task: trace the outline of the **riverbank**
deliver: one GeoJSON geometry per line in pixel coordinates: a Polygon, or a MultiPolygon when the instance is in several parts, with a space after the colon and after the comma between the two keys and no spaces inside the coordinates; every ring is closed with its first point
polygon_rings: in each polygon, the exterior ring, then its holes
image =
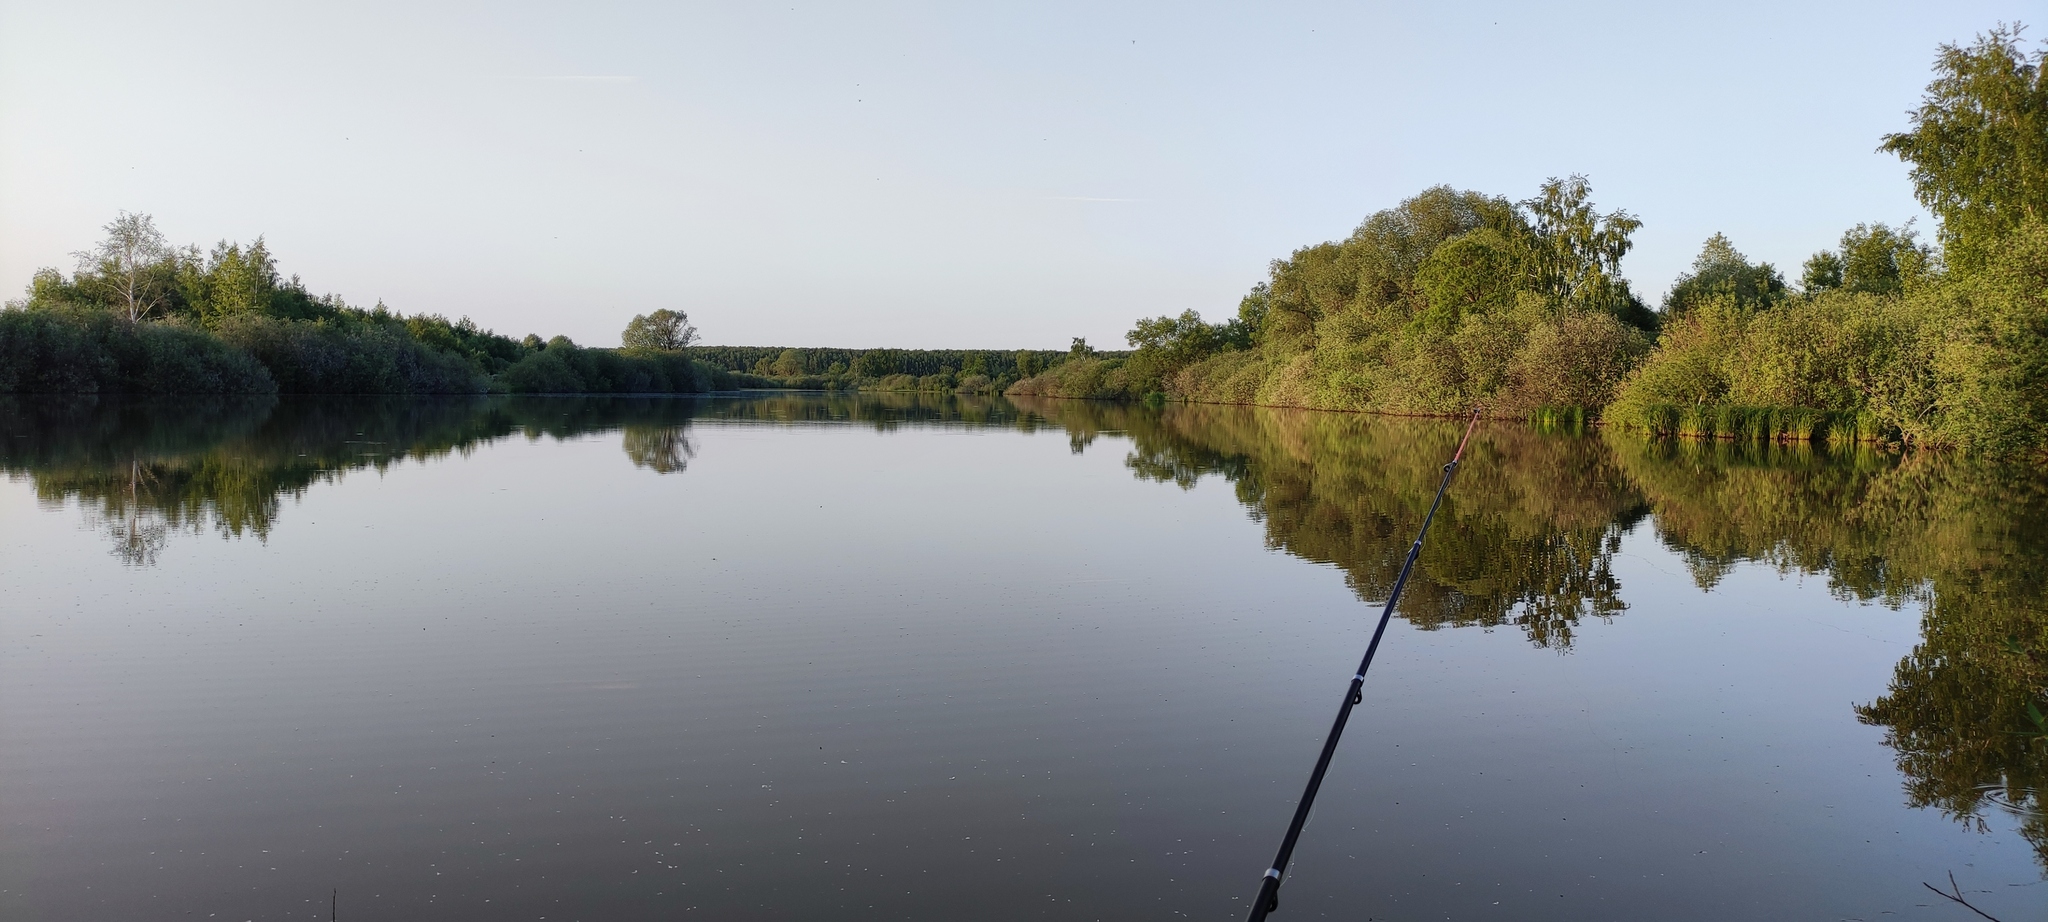
{"type": "Polygon", "coordinates": [[[1916,197],[1939,219],[1934,241],[1923,242],[1911,224],[1858,223],[1804,262],[1795,281],[1768,262],[1753,262],[1717,232],[1653,311],[1619,272],[1641,220],[1624,210],[1597,210],[1585,176],[1552,179],[1526,200],[1436,186],[1366,219],[1349,237],[1295,249],[1240,301],[1235,317],[1212,325],[1195,312],[1139,320],[1128,335],[1129,358],[1079,356],[1009,387],[1010,395],[1275,406],[1410,415],[1462,415],[1477,410],[1542,420],[1584,418],[1649,435],[1763,441],[1875,441],[2020,456],[2048,454],[2048,183],[2048,155],[2031,114],[2048,106],[2048,51],[2022,51],[2018,26],[2000,26],[1967,46],[1942,46],[1932,81],[1907,130],[1882,137],[1880,147],[1909,164],[1916,197]]]}

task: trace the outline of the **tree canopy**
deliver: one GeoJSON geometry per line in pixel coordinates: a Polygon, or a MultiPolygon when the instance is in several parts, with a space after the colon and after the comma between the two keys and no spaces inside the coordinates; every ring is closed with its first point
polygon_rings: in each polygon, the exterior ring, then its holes
{"type": "Polygon", "coordinates": [[[697,340],[698,334],[685,312],[666,309],[659,309],[649,314],[635,316],[627,323],[622,334],[622,344],[625,348],[664,351],[677,351],[687,348],[697,340]]]}
{"type": "Polygon", "coordinates": [[[1739,307],[1746,309],[1765,307],[1782,299],[1786,294],[1786,284],[1781,274],[1769,263],[1751,264],[1723,234],[1717,232],[1705,242],[1689,273],[1681,275],[1667,294],[1662,309],[1665,319],[1675,317],[1716,296],[1726,297],[1739,307]]]}
{"type": "Polygon", "coordinates": [[[1931,247],[1919,242],[1917,234],[1910,225],[1896,230],[1883,223],[1857,225],[1843,234],[1838,250],[1819,251],[1805,263],[1801,284],[1809,294],[1836,289],[1848,292],[1884,295],[1901,293],[1909,284],[1926,279],[1936,268],[1937,256],[1931,247]]]}
{"type": "Polygon", "coordinates": [[[1952,264],[1972,268],[1983,261],[1997,240],[2025,222],[2048,220],[2048,74],[2048,50],[2022,51],[2020,42],[2025,26],[2000,24],[1968,46],[1940,45],[1932,80],[1919,108],[1910,112],[1911,129],[1885,136],[1880,149],[1895,154],[1911,166],[1911,176],[1918,199],[1941,220],[1940,239],[1952,264]]]}

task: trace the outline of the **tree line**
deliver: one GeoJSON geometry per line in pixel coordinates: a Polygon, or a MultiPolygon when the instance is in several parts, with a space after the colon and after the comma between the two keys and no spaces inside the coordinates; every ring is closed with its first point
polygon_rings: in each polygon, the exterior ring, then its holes
{"type": "Polygon", "coordinates": [[[512,337],[437,314],[400,314],[379,303],[366,309],[332,295],[313,295],[297,275],[286,279],[263,238],[248,246],[224,241],[209,250],[170,246],[149,215],[123,213],[105,227],[105,239],[79,257],[72,275],[50,268],[36,272],[24,297],[0,311],[0,393],[183,393],[426,394],[472,393],[689,393],[747,388],[994,393],[1045,370],[1071,354],[1052,350],[923,350],[705,346],[685,311],[662,309],[633,317],[623,330],[620,349],[590,348],[563,337],[512,337]]]}
{"type": "Polygon", "coordinates": [[[1618,271],[1641,221],[1625,211],[1597,209],[1584,176],[1553,179],[1522,201],[1438,186],[1368,218],[1348,238],[1302,248],[1278,260],[1226,323],[1209,324],[1196,312],[1139,321],[1127,337],[1132,354],[1066,362],[1010,388],[1019,395],[1243,403],[1428,415],[1459,415],[1473,411],[1548,418],[1602,417],[1608,425],[1654,433],[1755,440],[1844,439],[2024,452],[2048,449],[2048,122],[2048,59],[2022,49],[2017,24],[1938,50],[1934,78],[1905,130],[1883,137],[1879,147],[1909,164],[1915,194],[1940,222],[1931,242],[1910,225],[1859,224],[1804,262],[1795,281],[1716,234],[1653,310],[1618,271]]]}
{"type": "Polygon", "coordinates": [[[72,275],[50,268],[35,273],[24,298],[0,310],[0,392],[175,394],[339,394],[610,393],[692,393],[733,385],[728,377],[674,349],[639,347],[613,350],[581,347],[565,337],[517,339],[437,314],[404,315],[382,304],[363,308],[334,295],[313,295],[298,276],[284,277],[263,238],[247,246],[225,241],[208,250],[170,246],[149,215],[123,213],[105,227],[105,239],[80,254],[72,275]]]}

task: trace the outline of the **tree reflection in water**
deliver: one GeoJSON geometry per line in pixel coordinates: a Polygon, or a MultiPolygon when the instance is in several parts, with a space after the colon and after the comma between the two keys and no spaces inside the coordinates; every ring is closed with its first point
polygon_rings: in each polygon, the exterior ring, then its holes
{"type": "MultiPolygon", "coordinates": [[[[1629,609],[1612,565],[1623,535],[1647,523],[1705,590],[1742,564],[1824,576],[1836,597],[1922,611],[1922,638],[1881,695],[1854,708],[1854,718],[1883,729],[1906,781],[1906,800],[1980,827],[1989,810],[2009,810],[2048,870],[2048,826],[2040,793],[2048,781],[2048,524],[2048,480],[2040,472],[1947,455],[1544,435],[1515,423],[1482,427],[1397,613],[1419,628],[1513,628],[1535,646],[1566,653],[1589,621],[1607,621],[1629,609]]],[[[692,422],[710,420],[779,426],[854,425],[881,431],[926,427],[1061,430],[1077,453],[1110,439],[1127,440],[1129,469],[1140,479],[1190,488],[1206,476],[1225,479],[1275,549],[1340,568],[1361,600],[1385,598],[1459,430],[1449,422],[1223,406],[1140,407],[1076,401],[977,399],[919,395],[778,395],[741,398],[493,398],[434,401],[222,399],[168,402],[0,397],[0,465],[48,504],[77,503],[125,562],[156,566],[172,534],[269,537],[284,500],[355,471],[443,457],[511,436],[561,439],[617,430],[630,463],[657,473],[682,473],[697,451],[692,422]]]]}
{"type": "MultiPolygon", "coordinates": [[[[1906,782],[1907,801],[1982,828],[1987,809],[2011,812],[2048,872],[2048,822],[2041,793],[2048,784],[2048,512],[2048,482],[2039,471],[1930,452],[1904,456],[1860,449],[1545,436],[1517,424],[1495,424],[1478,435],[1398,611],[1417,627],[1514,625],[1536,646],[1568,650],[1585,619],[1609,619],[1627,609],[1611,565],[1622,535],[1648,519],[1662,543],[1679,555],[1704,590],[1744,563],[1825,577],[1837,598],[1922,610],[1922,641],[1897,667],[1887,693],[1853,709],[1857,720],[1883,728],[1906,782]]],[[[1267,546],[1342,568],[1361,600],[1384,599],[1457,433],[1456,423],[1223,406],[1172,406],[1156,410],[1072,401],[1025,404],[1066,426],[1077,440],[1122,430],[1134,443],[1128,464],[1140,478],[1191,488],[1202,476],[1223,476],[1266,531],[1267,546]]]]}

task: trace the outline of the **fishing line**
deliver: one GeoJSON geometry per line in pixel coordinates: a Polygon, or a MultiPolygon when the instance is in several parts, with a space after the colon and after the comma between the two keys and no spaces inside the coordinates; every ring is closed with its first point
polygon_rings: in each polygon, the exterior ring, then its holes
{"type": "Polygon", "coordinates": [[[1452,459],[1443,466],[1440,484],[1417,537],[1408,552],[1359,667],[1352,679],[1273,863],[1265,873],[1249,918],[1250,922],[1260,922],[1278,908],[1278,893],[1295,847],[1354,706],[1362,702],[1362,685],[1407,580],[1418,557],[1426,536],[1479,419],[1476,410],[1452,459]]]}

